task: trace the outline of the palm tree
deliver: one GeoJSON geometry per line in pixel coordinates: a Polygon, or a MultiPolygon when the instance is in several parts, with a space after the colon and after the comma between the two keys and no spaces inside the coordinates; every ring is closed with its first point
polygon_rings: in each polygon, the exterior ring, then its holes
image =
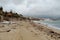
{"type": "Polygon", "coordinates": [[[0,11],[3,11],[3,7],[0,7],[0,11]]]}
{"type": "Polygon", "coordinates": [[[0,15],[3,15],[3,7],[0,7],[0,15]]]}

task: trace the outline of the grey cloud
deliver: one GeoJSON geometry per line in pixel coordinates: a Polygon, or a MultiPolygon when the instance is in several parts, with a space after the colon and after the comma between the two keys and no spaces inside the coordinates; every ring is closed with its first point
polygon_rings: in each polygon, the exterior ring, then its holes
{"type": "Polygon", "coordinates": [[[24,14],[25,15],[33,15],[31,16],[36,15],[38,15],[36,16],[41,15],[39,16],[44,15],[48,16],[46,15],[52,16],[60,16],[60,0],[0,0],[0,6],[3,6],[5,11],[6,9],[7,11],[12,9],[17,12],[19,13],[20,12],[24,14]],[[52,14],[53,14],[54,15],[52,15],[52,14]]]}
{"type": "Polygon", "coordinates": [[[13,0],[13,3],[18,4],[22,4],[25,0],[13,0]]]}
{"type": "Polygon", "coordinates": [[[60,5],[60,0],[43,0],[35,1],[34,3],[34,0],[32,1],[30,0],[28,3],[28,7],[29,7],[33,4],[34,5],[32,9],[31,9],[25,14],[27,15],[28,13],[31,17],[31,15],[34,16],[32,15],[37,16],[43,16],[41,15],[50,16],[55,16],[53,17],[58,16],[60,16],[60,7],[59,3],[60,5]]]}

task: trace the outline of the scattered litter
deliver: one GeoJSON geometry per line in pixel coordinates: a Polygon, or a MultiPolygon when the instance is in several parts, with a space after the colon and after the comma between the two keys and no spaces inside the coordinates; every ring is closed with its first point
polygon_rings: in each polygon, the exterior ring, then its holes
{"type": "Polygon", "coordinates": [[[17,22],[7,21],[3,21],[5,22],[0,22],[0,23],[5,24],[15,24],[17,22]]]}
{"type": "Polygon", "coordinates": [[[7,32],[10,32],[12,30],[7,30],[7,32]]]}

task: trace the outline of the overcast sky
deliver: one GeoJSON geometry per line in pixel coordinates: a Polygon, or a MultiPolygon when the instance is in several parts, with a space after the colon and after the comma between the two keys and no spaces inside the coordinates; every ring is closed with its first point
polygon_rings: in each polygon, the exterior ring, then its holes
{"type": "Polygon", "coordinates": [[[42,15],[57,16],[60,16],[60,0],[0,0],[0,7],[1,5],[4,9],[4,11],[8,11],[13,10],[15,12],[21,13],[25,15],[33,15],[31,16],[36,15],[38,16],[39,14],[39,16],[42,15]]]}

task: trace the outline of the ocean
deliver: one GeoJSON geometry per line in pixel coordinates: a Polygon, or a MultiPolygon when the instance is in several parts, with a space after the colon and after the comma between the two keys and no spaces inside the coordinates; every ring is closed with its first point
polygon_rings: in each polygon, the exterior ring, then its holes
{"type": "Polygon", "coordinates": [[[50,21],[44,20],[46,21],[36,21],[34,22],[39,23],[47,25],[50,27],[57,28],[55,29],[60,29],[60,20],[53,21],[49,20],[50,21]]]}

